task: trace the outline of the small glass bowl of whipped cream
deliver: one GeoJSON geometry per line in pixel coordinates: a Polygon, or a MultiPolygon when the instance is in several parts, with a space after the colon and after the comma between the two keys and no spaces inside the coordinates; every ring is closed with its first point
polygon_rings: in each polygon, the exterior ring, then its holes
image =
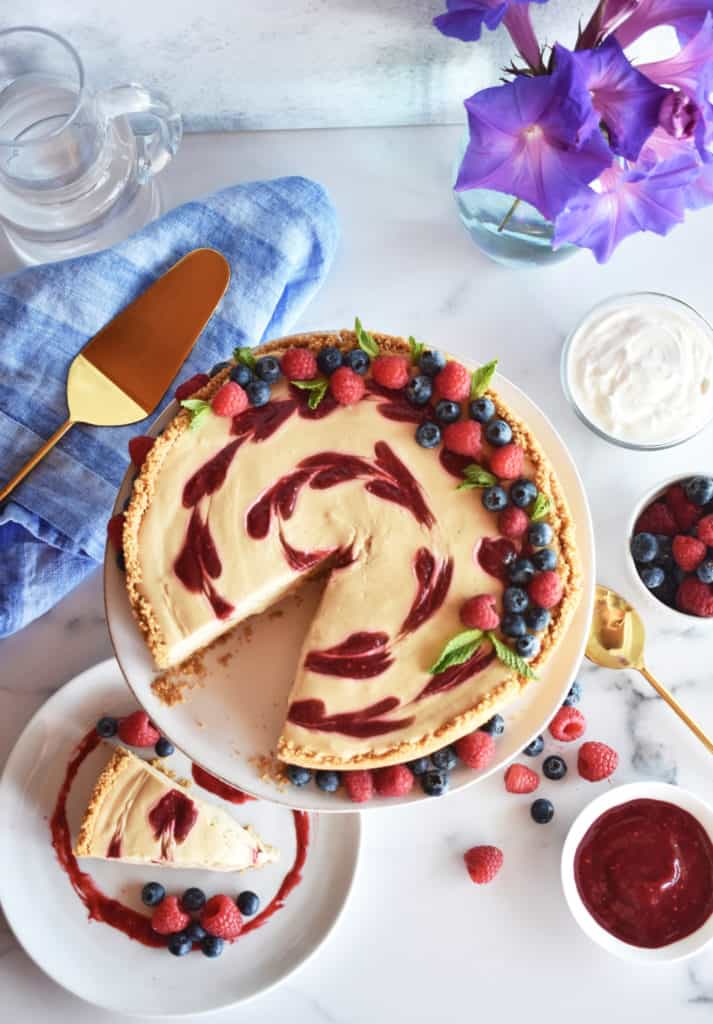
{"type": "Polygon", "coordinates": [[[688,304],[669,296],[650,291],[616,296],[594,307],[570,334],[563,347],[561,371],[563,389],[579,418],[602,438],[623,447],[641,450],[668,448],[690,439],[713,420],[713,327],[688,304]]]}

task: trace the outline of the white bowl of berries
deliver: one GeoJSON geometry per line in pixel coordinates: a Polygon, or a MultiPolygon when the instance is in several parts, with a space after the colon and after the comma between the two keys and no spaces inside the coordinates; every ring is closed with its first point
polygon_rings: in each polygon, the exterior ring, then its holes
{"type": "Polygon", "coordinates": [[[713,475],[692,474],[670,477],[646,493],[634,510],[627,530],[628,546],[627,561],[636,584],[646,598],[676,617],[690,620],[692,616],[713,623],[713,475]]]}

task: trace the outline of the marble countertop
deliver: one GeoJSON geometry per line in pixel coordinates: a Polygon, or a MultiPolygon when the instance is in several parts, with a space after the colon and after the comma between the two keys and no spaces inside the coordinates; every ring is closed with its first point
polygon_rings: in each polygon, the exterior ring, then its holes
{"type": "MultiPolygon", "coordinates": [[[[169,205],[239,180],[292,173],[311,175],[329,186],[342,220],[343,242],[332,274],[298,326],[305,329],[349,325],[357,311],[366,324],[397,333],[410,332],[474,359],[500,356],[502,371],[542,406],[572,448],[591,502],[597,542],[598,578],[634,596],[626,574],[624,524],[642,491],[676,472],[710,470],[711,432],[668,453],[640,454],[615,449],[588,432],[567,406],[558,382],[558,358],[565,333],[593,302],[621,290],[648,289],[672,292],[713,317],[707,252],[713,227],[713,210],[700,213],[666,240],[641,237],[626,243],[609,265],[600,269],[586,253],[555,268],[516,273],[494,266],[477,252],[459,223],[448,185],[459,128],[428,127],[190,136],[164,180],[169,205]]],[[[319,957],[275,991],[238,1011],[215,1016],[216,1021],[360,1024],[392,1018],[431,1022],[468,1017],[542,1024],[572,1014],[583,1024],[602,1020],[646,1019],[689,1024],[711,1020],[713,1009],[713,952],[671,968],[645,969],[612,959],[584,938],[564,907],[558,876],[561,842],[575,813],[599,790],[570,773],[564,782],[547,787],[558,811],[551,825],[539,828],[530,822],[525,804],[504,795],[500,776],[447,799],[394,814],[366,816],[362,866],[349,910],[319,957]],[[459,860],[464,848],[487,841],[502,846],[507,861],[498,882],[480,891],[468,883],[459,860]]],[[[33,711],[60,685],[110,653],[98,573],[42,619],[0,645],[0,764],[33,711]]],[[[710,757],[639,677],[582,666],[589,736],[610,742],[621,754],[616,783],[648,778],[674,782],[713,797],[710,757]]],[[[650,665],[694,715],[713,729],[712,632],[704,623],[672,622],[660,611],[646,607],[650,665]]],[[[106,1024],[119,1019],[83,1004],[58,988],[29,961],[0,919],[0,979],[5,1021],[26,1024],[41,1019],[63,1024],[106,1024]]],[[[6,249],[0,250],[0,272],[13,268],[6,249]]]]}

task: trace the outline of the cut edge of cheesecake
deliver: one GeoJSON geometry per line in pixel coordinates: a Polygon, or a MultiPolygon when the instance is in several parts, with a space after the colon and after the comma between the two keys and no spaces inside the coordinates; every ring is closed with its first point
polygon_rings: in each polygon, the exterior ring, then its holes
{"type": "MultiPolygon", "coordinates": [[[[535,669],[544,663],[565,632],[578,605],[582,590],[582,576],[570,511],[556,475],[542,448],[525,423],[514,415],[492,387],[485,393],[495,404],[496,413],[506,418],[512,429],[514,441],[521,445],[534,470],[534,481],[538,489],[550,497],[551,505],[548,519],[558,540],[560,556],[558,568],[564,587],[564,598],[552,612],[550,623],[543,635],[540,652],[529,664],[535,669]]],[[[344,770],[385,766],[409,760],[419,755],[425,746],[444,745],[479,727],[491,717],[495,710],[513,701],[534,681],[503,668],[503,680],[481,697],[473,707],[453,717],[438,728],[416,739],[398,742],[386,750],[357,754],[346,758],[316,751],[307,746],[298,746],[280,736],[277,745],[277,756],[282,761],[309,767],[339,768],[344,770]]],[[[151,502],[162,463],[175,442],[190,427],[191,415],[185,410],[180,410],[152,446],[134,483],[124,522],[123,546],[126,569],[126,586],[133,615],[157,666],[161,669],[171,668],[162,632],[151,605],[139,592],[142,576],[139,555],[139,533],[143,517],[151,502]]],[[[264,344],[253,349],[257,355],[280,355],[293,346],[306,347],[317,353],[326,343],[347,351],[358,343],[354,330],[342,330],[291,335],[264,344]]],[[[371,331],[382,354],[412,355],[406,338],[371,331]]],[[[223,369],[193,396],[208,401],[229,378],[232,365],[223,369]]],[[[226,627],[226,633],[239,625],[242,620],[233,620],[226,627]]]]}

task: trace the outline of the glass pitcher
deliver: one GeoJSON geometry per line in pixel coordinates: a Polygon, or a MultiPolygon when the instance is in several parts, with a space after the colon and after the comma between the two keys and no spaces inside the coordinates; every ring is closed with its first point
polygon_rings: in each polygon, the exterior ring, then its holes
{"type": "Polygon", "coordinates": [[[181,119],[163,96],[134,83],[93,92],[88,88],[82,63],[75,49],[58,34],[37,27],[23,26],[0,31],[0,219],[16,255],[26,264],[69,258],[115,244],[161,213],[161,197],[155,178],[176,152],[182,136],[181,119]]]}

